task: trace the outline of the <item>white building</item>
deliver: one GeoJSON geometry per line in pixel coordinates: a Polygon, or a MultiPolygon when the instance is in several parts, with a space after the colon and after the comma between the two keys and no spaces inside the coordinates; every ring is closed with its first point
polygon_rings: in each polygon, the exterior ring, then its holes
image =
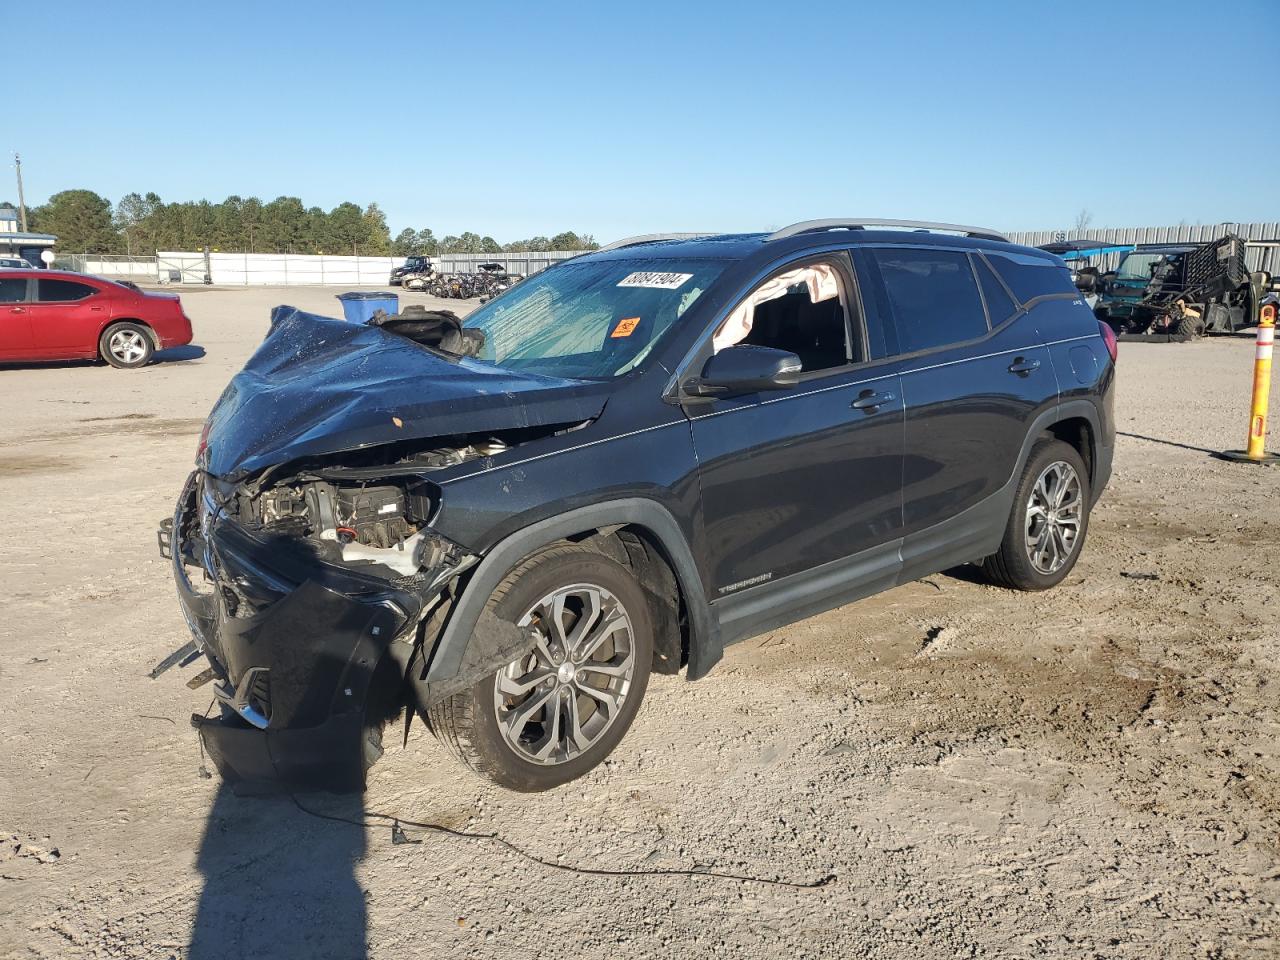
{"type": "Polygon", "coordinates": [[[46,267],[41,255],[44,250],[52,250],[58,238],[54,235],[19,231],[18,211],[8,208],[0,208],[0,256],[15,256],[23,258],[36,267],[46,267]]]}

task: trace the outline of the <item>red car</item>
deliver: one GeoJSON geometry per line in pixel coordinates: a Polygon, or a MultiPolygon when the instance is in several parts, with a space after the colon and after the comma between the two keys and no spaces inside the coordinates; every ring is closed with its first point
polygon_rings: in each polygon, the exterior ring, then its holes
{"type": "Polygon", "coordinates": [[[136,288],[104,279],[62,271],[0,269],[0,361],[64,360],[101,358],[116,368],[136,368],[145,365],[155,351],[187,344],[192,340],[192,327],[177,295],[142,292],[136,288]]]}

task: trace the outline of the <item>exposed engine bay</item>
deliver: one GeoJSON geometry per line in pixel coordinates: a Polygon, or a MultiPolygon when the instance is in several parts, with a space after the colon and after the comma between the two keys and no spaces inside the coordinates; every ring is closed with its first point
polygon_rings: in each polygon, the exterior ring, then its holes
{"type": "Polygon", "coordinates": [[[264,479],[235,487],[226,505],[226,512],[246,528],[270,535],[312,540],[321,559],[369,569],[361,571],[380,576],[410,577],[443,565],[451,546],[427,528],[439,503],[439,488],[422,477],[422,473],[505,452],[510,444],[495,436],[472,441],[455,437],[460,445],[418,452],[391,463],[359,463],[360,459],[376,461],[379,451],[345,458],[358,461],[352,464],[317,465],[285,480],[264,479]]]}

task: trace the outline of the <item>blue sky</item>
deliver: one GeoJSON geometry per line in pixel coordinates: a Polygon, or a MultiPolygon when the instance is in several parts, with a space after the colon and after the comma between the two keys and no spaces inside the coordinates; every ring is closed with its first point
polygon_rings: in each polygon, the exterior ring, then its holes
{"type": "Polygon", "coordinates": [[[116,201],[124,192],[154,190],[167,200],[291,194],[327,209],[344,200],[380,203],[393,229],[431,227],[438,236],[469,229],[504,241],[571,228],[607,239],[657,230],[750,230],[817,216],[854,215],[948,220],[1017,229],[1069,227],[1082,207],[1092,211],[1094,226],[1280,219],[1280,126],[1274,122],[1275,92],[1280,85],[1280,1],[1231,3],[709,3],[358,3],[41,3],[0,2],[0,33],[11,56],[51,71],[55,79],[16,91],[0,139],[7,160],[0,198],[13,200],[11,153],[21,151],[30,204],[62,189],[85,186],[116,201]]]}

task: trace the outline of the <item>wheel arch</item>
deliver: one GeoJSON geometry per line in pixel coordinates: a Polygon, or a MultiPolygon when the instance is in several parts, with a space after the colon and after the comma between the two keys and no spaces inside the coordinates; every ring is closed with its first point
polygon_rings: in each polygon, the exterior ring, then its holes
{"type": "Polygon", "coordinates": [[[1090,473],[1091,486],[1101,464],[1099,447],[1101,432],[1101,416],[1093,401],[1086,399],[1078,398],[1063,402],[1041,413],[1033,422],[1028,430],[1020,453],[1009,481],[1009,486],[1016,485],[1037,441],[1047,436],[1062,440],[1070,445],[1080,453],[1090,473]]]}
{"type": "Polygon", "coordinates": [[[524,527],[495,544],[475,567],[452,603],[435,638],[425,637],[410,665],[409,673],[420,704],[424,707],[464,688],[512,659],[511,647],[522,642],[511,625],[504,625],[485,609],[489,598],[508,573],[529,557],[556,542],[592,542],[633,568],[655,614],[655,669],[674,674],[687,655],[688,679],[704,676],[722,655],[719,629],[703,591],[691,549],[677,521],[663,505],[645,498],[627,498],[584,506],[524,527]]]}
{"type": "Polygon", "coordinates": [[[1095,425],[1087,417],[1075,414],[1056,421],[1047,428],[1046,433],[1074,448],[1083,460],[1089,477],[1091,490],[1094,485],[1098,461],[1095,425]]]}

